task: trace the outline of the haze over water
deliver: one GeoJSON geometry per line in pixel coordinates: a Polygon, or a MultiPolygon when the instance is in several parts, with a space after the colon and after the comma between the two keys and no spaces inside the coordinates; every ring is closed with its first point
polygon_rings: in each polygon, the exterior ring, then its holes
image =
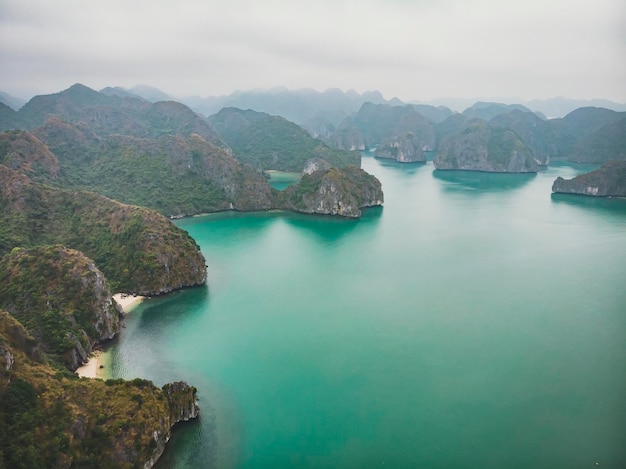
{"type": "Polygon", "coordinates": [[[380,178],[385,194],[385,208],[367,210],[359,221],[281,213],[225,213],[177,221],[200,243],[208,264],[208,288],[193,289],[145,302],[126,318],[126,327],[112,353],[113,377],[146,377],[159,385],[182,378],[198,387],[202,419],[180,427],[158,467],[570,467],[623,467],[626,461],[626,288],[626,200],[551,196],[551,184],[557,176],[571,177],[590,168],[557,166],[533,176],[433,171],[433,165],[404,165],[364,156],[362,168],[380,178]]]}

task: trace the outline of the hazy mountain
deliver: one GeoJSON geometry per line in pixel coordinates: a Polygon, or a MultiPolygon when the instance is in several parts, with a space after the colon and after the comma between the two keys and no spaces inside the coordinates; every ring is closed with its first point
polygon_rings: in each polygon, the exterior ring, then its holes
{"type": "Polygon", "coordinates": [[[181,103],[170,101],[152,103],[140,98],[101,93],[80,84],[76,84],[65,90],[55,94],[35,96],[13,116],[13,122],[0,130],[15,129],[31,130],[44,125],[49,118],[55,116],[66,122],[81,123],[100,136],[106,136],[114,134],[130,135],[141,138],[152,138],[164,135],[187,135],[194,133],[223,148],[228,149],[213,130],[206,120],[181,103]]]}
{"type": "MultiPolygon", "coordinates": [[[[562,117],[576,109],[582,107],[601,107],[620,112],[626,111],[626,103],[618,103],[613,101],[602,99],[583,100],[579,99],[572,99],[560,97],[545,99],[526,100],[517,98],[496,98],[497,102],[508,104],[519,104],[523,105],[532,111],[537,112],[550,119],[562,117]]],[[[478,102],[490,102],[495,100],[492,98],[437,98],[437,99],[426,101],[411,101],[411,103],[422,104],[428,104],[436,106],[445,106],[454,111],[461,112],[478,102]]]]}
{"type": "Polygon", "coordinates": [[[412,107],[419,113],[434,123],[438,123],[442,122],[454,113],[448,108],[444,106],[434,106],[423,104],[412,104],[412,107]]]}
{"type": "MultiPolygon", "coordinates": [[[[371,147],[381,145],[393,145],[397,139],[403,139],[408,133],[412,134],[412,138],[418,146],[424,150],[435,148],[435,132],[433,124],[425,117],[417,111],[413,105],[395,106],[387,104],[376,104],[369,102],[363,104],[357,113],[344,120],[338,130],[354,128],[358,130],[366,146],[371,147]]],[[[357,142],[345,142],[353,145],[357,142]]]]}
{"type": "Polygon", "coordinates": [[[234,157],[241,162],[263,170],[277,170],[302,172],[306,162],[312,158],[321,158],[336,167],[344,167],[348,165],[355,165],[360,166],[360,154],[330,148],[323,142],[312,137],[304,129],[282,117],[251,110],[244,110],[233,108],[224,108],[216,114],[209,117],[209,121],[212,126],[228,144],[232,148],[234,157]]]}
{"type": "Polygon", "coordinates": [[[488,121],[500,114],[507,113],[513,110],[518,110],[526,112],[533,112],[529,109],[521,104],[506,104],[494,102],[477,102],[463,111],[462,114],[471,119],[474,118],[479,118],[488,121]]]}
{"type": "Polygon", "coordinates": [[[566,157],[573,147],[574,139],[566,127],[560,125],[556,125],[551,121],[541,119],[533,112],[515,109],[512,111],[499,114],[489,121],[491,125],[512,130],[516,133],[530,150],[538,164],[543,165],[547,165],[551,158],[559,158],[566,157]]]}
{"type": "Polygon", "coordinates": [[[310,89],[290,90],[282,87],[268,90],[239,91],[226,96],[201,98],[197,97],[183,98],[182,101],[197,112],[206,115],[214,114],[224,107],[232,107],[242,109],[250,109],[272,115],[281,116],[305,128],[314,136],[329,136],[346,116],[357,111],[364,102],[383,103],[387,102],[379,91],[371,91],[360,94],[353,90],[345,92],[338,89],[329,89],[323,92],[319,92],[310,89]]]}
{"type": "Polygon", "coordinates": [[[594,107],[582,107],[571,112],[561,119],[554,119],[552,122],[562,125],[577,139],[580,140],[598,130],[605,125],[621,120],[624,117],[626,117],[626,112],[617,112],[609,109],[594,107]]]}
{"type": "Polygon", "coordinates": [[[612,160],[626,160],[626,116],[618,121],[609,123],[589,134],[579,141],[568,156],[569,161],[589,163],[603,163],[612,160]]]}
{"type": "Polygon", "coordinates": [[[132,87],[129,89],[127,91],[144,99],[151,102],[166,101],[170,101],[172,100],[181,101],[174,98],[170,95],[162,91],[157,88],[147,85],[140,84],[132,87]]]}
{"type": "Polygon", "coordinates": [[[17,111],[27,102],[20,98],[16,97],[4,92],[0,91],[0,103],[6,104],[8,106],[17,111]]]}
{"type": "Polygon", "coordinates": [[[110,96],[126,97],[130,98],[145,99],[138,95],[127,90],[127,89],[120,87],[105,87],[98,92],[110,96]]]}
{"type": "Polygon", "coordinates": [[[562,117],[575,110],[582,107],[600,107],[620,112],[626,111],[626,103],[619,103],[612,101],[603,99],[583,100],[570,99],[561,97],[557,97],[543,100],[532,100],[525,103],[532,111],[540,112],[549,118],[555,118],[562,117]]]}

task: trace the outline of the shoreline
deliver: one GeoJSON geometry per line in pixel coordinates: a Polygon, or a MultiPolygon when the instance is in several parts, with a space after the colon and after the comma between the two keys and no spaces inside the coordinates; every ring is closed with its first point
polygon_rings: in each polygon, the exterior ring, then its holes
{"type": "MultiPolygon", "coordinates": [[[[103,379],[107,378],[109,361],[107,353],[101,350],[94,350],[90,355],[87,362],[75,370],[75,373],[80,377],[96,379],[103,379]]],[[[142,302],[147,297],[136,295],[130,295],[122,293],[116,293],[112,297],[122,309],[124,314],[128,314],[142,302]]]]}

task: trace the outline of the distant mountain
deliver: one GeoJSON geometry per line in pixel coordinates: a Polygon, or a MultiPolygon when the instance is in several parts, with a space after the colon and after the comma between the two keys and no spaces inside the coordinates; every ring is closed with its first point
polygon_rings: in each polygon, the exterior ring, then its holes
{"type": "Polygon", "coordinates": [[[588,163],[603,163],[612,160],[626,160],[626,116],[618,121],[608,123],[579,141],[568,156],[569,161],[588,163]]]}
{"type": "Polygon", "coordinates": [[[407,138],[411,141],[411,145],[422,150],[434,149],[436,141],[435,129],[433,123],[417,111],[413,105],[395,106],[387,104],[376,104],[369,102],[363,104],[357,113],[345,119],[339,127],[336,133],[341,135],[341,138],[333,137],[329,139],[335,143],[351,147],[358,146],[361,142],[367,147],[373,147],[380,146],[394,148],[405,146],[407,138]],[[345,137],[351,134],[355,140],[351,141],[345,137]]]}
{"type": "Polygon", "coordinates": [[[595,132],[607,124],[617,122],[626,116],[626,112],[617,112],[609,109],[594,107],[582,107],[571,112],[561,119],[554,119],[553,122],[563,125],[569,132],[579,140],[595,132]]]}
{"type": "Polygon", "coordinates": [[[434,123],[438,123],[442,122],[449,117],[454,114],[452,110],[444,106],[434,106],[422,104],[411,104],[412,107],[420,114],[425,117],[429,120],[434,123]]]}
{"type": "MultiPolygon", "coordinates": [[[[547,99],[526,100],[517,98],[498,98],[497,101],[501,103],[523,105],[530,110],[538,113],[550,119],[563,117],[577,108],[586,107],[601,107],[620,112],[626,111],[626,103],[620,103],[603,99],[584,100],[559,97],[547,99]]],[[[493,98],[439,98],[424,102],[412,101],[411,103],[427,104],[437,106],[445,106],[454,111],[461,112],[478,102],[493,101],[493,98]]]]}
{"type": "Polygon", "coordinates": [[[78,84],[62,92],[33,98],[18,112],[13,111],[15,128],[29,123],[33,131],[10,131],[0,135],[0,162],[29,176],[34,181],[58,188],[93,191],[126,203],[148,207],[168,216],[174,217],[224,210],[269,210],[277,206],[276,192],[262,173],[262,169],[280,169],[302,171],[307,159],[322,159],[335,166],[360,165],[360,154],[331,149],[321,141],[313,139],[306,131],[283,118],[252,111],[224,112],[222,116],[230,115],[229,122],[241,125],[227,125],[226,132],[233,140],[239,161],[232,156],[233,151],[213,129],[208,121],[180,103],[169,101],[153,103],[109,90],[111,96],[78,84]]]}
{"type": "Polygon", "coordinates": [[[489,121],[490,125],[513,130],[530,150],[538,164],[544,166],[548,164],[551,158],[562,158],[568,156],[574,144],[574,139],[569,130],[565,127],[561,125],[555,125],[554,122],[541,119],[535,113],[515,109],[511,111],[497,115],[489,121]]]}
{"type": "Polygon", "coordinates": [[[494,102],[477,102],[465,110],[461,113],[470,119],[475,118],[479,118],[488,121],[501,114],[507,113],[513,110],[519,110],[525,112],[533,112],[529,109],[521,104],[506,104],[494,102]]]}
{"type": "Polygon", "coordinates": [[[134,95],[138,96],[148,101],[153,103],[161,101],[181,101],[176,99],[170,95],[162,91],[157,88],[147,85],[136,85],[127,90],[129,92],[134,95]]]}
{"type": "Polygon", "coordinates": [[[360,94],[353,90],[345,92],[335,88],[320,92],[309,89],[291,90],[284,88],[276,88],[268,90],[239,91],[226,96],[202,98],[196,97],[184,98],[180,100],[202,115],[211,115],[226,107],[231,107],[245,110],[249,109],[273,115],[281,116],[305,128],[315,137],[322,137],[330,135],[342,121],[345,117],[358,110],[364,102],[381,103],[387,102],[379,91],[371,91],[360,94]]]}
{"type": "Polygon", "coordinates": [[[514,131],[489,125],[483,119],[472,119],[459,131],[445,137],[441,143],[433,163],[437,170],[463,170],[493,172],[520,173],[533,172],[538,171],[538,165],[530,151],[514,131]]]}
{"type": "Polygon", "coordinates": [[[532,111],[540,112],[549,118],[555,118],[562,117],[570,113],[576,109],[586,107],[599,107],[609,109],[615,111],[622,112],[626,111],[626,103],[619,103],[612,101],[603,99],[583,100],[578,100],[558,97],[542,100],[532,100],[525,103],[532,111]]]}
{"type": "Polygon", "coordinates": [[[86,125],[99,136],[106,136],[114,134],[130,135],[141,138],[153,138],[165,135],[188,135],[193,132],[224,149],[228,148],[218,137],[206,120],[182,104],[171,101],[152,103],[135,97],[101,93],[80,84],[76,84],[66,90],[54,94],[35,96],[14,115],[12,125],[0,129],[0,130],[19,129],[31,130],[44,125],[49,118],[55,116],[66,122],[86,125]]]}
{"type": "Polygon", "coordinates": [[[307,160],[314,158],[322,158],[335,167],[344,167],[348,165],[355,165],[360,166],[360,154],[331,148],[321,141],[313,138],[303,129],[285,118],[251,110],[244,110],[233,108],[224,108],[216,114],[209,117],[210,124],[228,144],[232,148],[234,157],[241,162],[263,170],[276,170],[302,172],[307,160]]]}
{"type": "Polygon", "coordinates": [[[10,107],[14,110],[18,110],[27,102],[20,98],[16,97],[4,92],[0,91],[0,102],[10,107]]]}
{"type": "Polygon", "coordinates": [[[129,91],[127,89],[120,87],[106,87],[98,91],[103,94],[110,96],[116,96],[124,98],[131,98],[144,99],[139,95],[129,91]]]}

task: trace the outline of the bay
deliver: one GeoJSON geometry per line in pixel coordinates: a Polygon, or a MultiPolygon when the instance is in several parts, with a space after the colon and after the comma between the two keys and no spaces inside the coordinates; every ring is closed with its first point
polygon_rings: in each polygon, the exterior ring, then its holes
{"type": "Polygon", "coordinates": [[[517,175],[434,171],[432,163],[405,165],[364,156],[362,168],[380,178],[385,194],[385,207],[366,210],[360,221],[282,213],[222,213],[176,221],[200,244],[208,265],[208,285],[145,301],[127,317],[125,329],[111,352],[112,377],[146,377],[158,384],[183,379],[197,386],[202,418],[177,429],[158,467],[203,467],[590,467],[621,467],[626,461],[626,221],[626,200],[551,195],[551,184],[557,176],[572,177],[591,168],[558,164],[536,175],[517,175]]]}

